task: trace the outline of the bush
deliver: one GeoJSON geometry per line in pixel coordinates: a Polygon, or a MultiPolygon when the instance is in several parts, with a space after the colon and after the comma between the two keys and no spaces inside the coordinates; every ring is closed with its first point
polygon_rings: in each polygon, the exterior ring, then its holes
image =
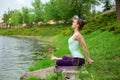
{"type": "Polygon", "coordinates": [[[86,25],[84,27],[82,31],[82,33],[86,33],[85,34],[98,30],[98,29],[102,31],[107,31],[105,30],[115,33],[120,33],[120,23],[117,22],[116,12],[115,11],[111,11],[113,12],[104,13],[100,15],[98,15],[93,18],[88,20],[86,25]]]}

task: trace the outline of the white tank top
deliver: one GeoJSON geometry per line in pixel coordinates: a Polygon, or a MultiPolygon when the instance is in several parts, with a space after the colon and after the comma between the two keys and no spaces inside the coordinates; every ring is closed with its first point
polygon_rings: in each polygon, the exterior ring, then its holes
{"type": "Polygon", "coordinates": [[[73,39],[73,37],[70,37],[68,41],[69,47],[69,49],[73,57],[75,57],[84,58],[84,57],[80,52],[80,45],[79,41],[73,39]]]}

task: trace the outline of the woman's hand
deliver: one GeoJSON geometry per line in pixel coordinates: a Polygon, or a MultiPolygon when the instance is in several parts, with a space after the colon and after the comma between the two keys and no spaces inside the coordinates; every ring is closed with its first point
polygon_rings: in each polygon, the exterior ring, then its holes
{"type": "Polygon", "coordinates": [[[88,64],[92,64],[94,61],[93,60],[89,58],[90,59],[87,59],[88,64]]]}

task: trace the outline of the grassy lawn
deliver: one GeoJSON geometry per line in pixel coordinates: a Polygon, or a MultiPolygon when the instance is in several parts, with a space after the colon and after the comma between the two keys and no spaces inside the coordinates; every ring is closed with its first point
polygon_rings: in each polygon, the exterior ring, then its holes
{"type": "MultiPolygon", "coordinates": [[[[93,65],[89,65],[88,66],[87,61],[85,65],[87,70],[88,70],[89,74],[79,74],[79,76],[84,78],[86,80],[90,80],[88,79],[93,80],[119,80],[120,74],[120,67],[119,69],[120,64],[119,59],[120,61],[120,34],[113,34],[107,31],[103,32],[102,32],[98,30],[99,31],[96,31],[86,35],[83,35],[85,39],[88,49],[90,53],[91,57],[95,62],[93,65]]],[[[66,55],[71,56],[69,51],[68,48],[68,43],[67,41],[69,37],[70,36],[58,35],[56,36],[55,36],[52,43],[51,44],[51,45],[56,47],[58,49],[53,53],[57,56],[60,57],[66,55]]],[[[49,56],[48,58],[45,59],[41,61],[36,62],[36,64],[34,66],[30,67],[30,69],[31,71],[36,70],[43,68],[44,68],[55,65],[55,62],[50,60],[49,56]]],[[[82,49],[82,46],[81,48],[81,54],[82,52],[84,56],[84,53],[82,49]]],[[[52,80],[52,79],[53,78],[49,79],[52,80]]]]}
{"type": "Polygon", "coordinates": [[[96,31],[88,35],[85,35],[85,39],[87,43],[88,47],[90,53],[92,58],[93,58],[95,62],[91,67],[91,65],[87,65],[86,63],[87,70],[88,68],[89,73],[93,75],[95,79],[93,80],[119,80],[120,74],[120,68],[117,67],[120,66],[120,61],[119,63],[120,57],[120,42],[119,44],[120,40],[120,34],[118,34],[116,35],[106,31],[104,32],[96,31]]]}

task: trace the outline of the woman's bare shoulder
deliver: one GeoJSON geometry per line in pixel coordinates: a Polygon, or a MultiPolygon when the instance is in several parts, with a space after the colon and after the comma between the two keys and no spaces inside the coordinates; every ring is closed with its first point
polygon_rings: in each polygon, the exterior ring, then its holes
{"type": "Polygon", "coordinates": [[[79,39],[83,38],[82,34],[78,33],[76,35],[75,33],[75,38],[78,39],[79,39]]]}
{"type": "Polygon", "coordinates": [[[76,33],[78,34],[75,34],[76,37],[83,37],[81,33],[76,33]]]}

